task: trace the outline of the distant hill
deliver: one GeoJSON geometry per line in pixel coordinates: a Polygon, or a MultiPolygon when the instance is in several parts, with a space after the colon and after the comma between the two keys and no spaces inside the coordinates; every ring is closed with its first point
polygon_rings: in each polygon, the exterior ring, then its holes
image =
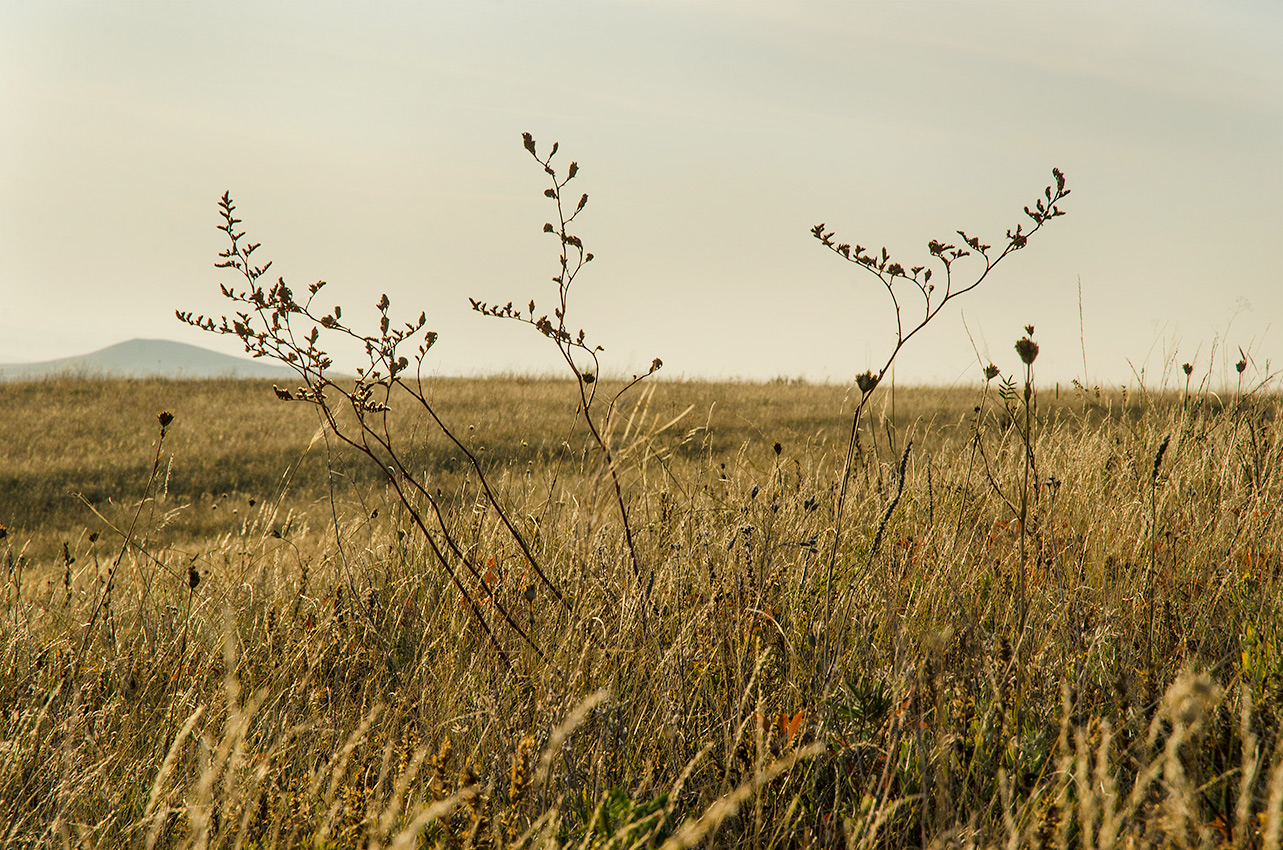
{"type": "Polygon", "coordinates": [[[188,344],[162,340],[135,339],[82,355],[35,363],[0,364],[0,381],[31,380],[67,375],[91,377],[158,377],[200,379],[221,377],[290,379],[295,373],[285,367],[244,357],[230,356],[188,344]]]}

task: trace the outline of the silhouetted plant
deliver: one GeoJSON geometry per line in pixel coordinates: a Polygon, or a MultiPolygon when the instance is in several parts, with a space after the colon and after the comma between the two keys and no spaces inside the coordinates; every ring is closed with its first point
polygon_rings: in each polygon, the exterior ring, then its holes
{"type": "Polygon", "coordinates": [[[546,157],[538,156],[535,140],[530,133],[522,133],[523,146],[542,168],[551,183],[542,194],[556,203],[557,223],[546,222],[542,232],[552,234],[559,242],[558,273],[551,279],[557,286],[557,297],[551,320],[545,312],[536,318],[536,301],[530,300],[524,313],[510,302],[500,307],[470,298],[472,309],[484,315],[511,319],[530,325],[555,344],[575,379],[579,397],[579,410],[610,475],[634,576],[640,580],[641,568],[620,480],[617,460],[610,444],[611,419],[616,403],[623,394],[662,367],[662,361],[656,357],[645,374],[636,375],[611,397],[603,415],[594,410],[600,373],[599,354],[604,348],[591,342],[582,328],[573,333],[567,322],[570,287],[595,255],[586,251],[581,238],[568,229],[588,204],[588,194],[581,194],[572,211],[568,213],[564,189],[578,175],[579,165],[573,160],[561,177],[551,163],[560,145],[554,142],[546,157]]]}
{"type": "Polygon", "coordinates": [[[842,532],[842,524],[862,413],[876,389],[887,375],[903,347],[930,323],[950,301],[978,287],[995,267],[1012,253],[1026,247],[1028,240],[1050,220],[1065,213],[1058,206],[1069,193],[1062,170],[1053,168],[1054,186],[1048,185],[1032,209],[1027,205],[1024,210],[1034,226],[1026,233],[1022,224],[1007,230],[1004,248],[995,256],[991,254],[992,247],[961,230],[956,231],[963,241],[962,246],[934,239],[928,242],[928,253],[943,269],[943,289],[932,282],[933,270],[924,264],[908,267],[892,258],[884,246],[878,254],[870,254],[863,245],[835,242],[833,233],[823,221],[811,229],[812,235],[837,255],[874,275],[885,287],[894,309],[896,329],[895,341],[880,368],[867,370],[855,378],[861,395],[854,412],[835,510],[834,537],[829,559],[825,596],[825,637],[821,672],[826,673],[829,662],[830,623],[833,598],[833,579],[842,532]],[[969,255],[983,260],[983,267],[971,282],[957,287],[955,279],[955,264],[969,255]],[[921,300],[921,313],[911,318],[896,288],[897,283],[910,284],[912,294],[921,300]]]}
{"type": "MultiPolygon", "coordinates": [[[[325,432],[365,456],[378,467],[432,553],[506,663],[510,658],[459,573],[470,573],[481,592],[489,595],[499,616],[543,659],[543,652],[494,593],[480,568],[450,528],[437,496],[428,487],[423,474],[413,472],[387,419],[397,389],[424,413],[469,462],[486,497],[539,580],[561,604],[568,605],[559,588],[542,569],[525,538],[495,494],[477,457],[442,419],[428,400],[421,373],[424,360],[437,338],[437,332],[426,329],[426,314],[394,328],[386,293],[376,303],[380,323],[376,334],[358,331],[344,321],[341,305],[329,310],[313,305],[326,282],[309,285],[307,298],[300,303],[282,277],[269,286],[262,281],[272,262],[257,267],[252,257],[261,244],[245,242],[230,194],[225,193],[219,203],[223,223],[219,226],[230,242],[215,267],[237,271],[249,285],[243,291],[219,284],[224,298],[245,308],[220,320],[177,310],[179,320],[208,332],[236,336],[251,356],[272,358],[294,369],[303,382],[297,389],[273,387],[279,399],[314,404],[323,422],[325,432]],[[323,335],[353,340],[361,345],[366,359],[350,389],[329,377],[333,361],[320,341],[323,335]],[[403,346],[417,345],[412,361],[401,353],[403,346]],[[352,414],[351,421],[338,415],[344,408],[352,414]]],[[[352,586],[353,598],[362,598],[352,586]]]]}

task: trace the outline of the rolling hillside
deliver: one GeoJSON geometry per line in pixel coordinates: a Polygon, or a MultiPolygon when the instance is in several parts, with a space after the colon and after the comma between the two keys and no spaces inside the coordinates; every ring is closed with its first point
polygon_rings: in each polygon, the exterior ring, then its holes
{"type": "Polygon", "coordinates": [[[247,358],[226,355],[196,346],[172,341],[135,339],[86,354],[40,362],[8,364],[0,364],[0,380],[36,380],[56,376],[75,375],[111,377],[234,378],[290,378],[294,373],[283,367],[247,358]]]}

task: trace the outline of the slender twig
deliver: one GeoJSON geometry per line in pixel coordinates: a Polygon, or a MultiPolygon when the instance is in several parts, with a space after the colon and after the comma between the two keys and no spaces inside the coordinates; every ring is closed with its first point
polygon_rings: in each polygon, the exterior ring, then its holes
{"type": "Polygon", "coordinates": [[[159,469],[164,441],[173,418],[169,410],[156,414],[160,425],[160,432],[150,473],[144,486],[144,490],[121,544],[121,548],[111,565],[103,590],[92,612],[84,633],[73,667],[73,677],[78,677],[84,658],[86,650],[93,635],[98,617],[105,606],[114,586],[116,574],[128,550],[142,510],[147,501],[159,469]]]}

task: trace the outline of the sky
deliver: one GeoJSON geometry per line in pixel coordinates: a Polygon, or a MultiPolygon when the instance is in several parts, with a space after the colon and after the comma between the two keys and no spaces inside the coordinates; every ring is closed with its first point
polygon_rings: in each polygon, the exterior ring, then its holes
{"type": "MultiPolygon", "coordinates": [[[[223,246],[216,201],[229,190],[248,233],[296,292],[320,278],[351,322],[377,323],[376,301],[387,292],[394,318],[426,316],[440,337],[424,369],[430,374],[555,373],[564,368],[553,345],[529,327],[472,313],[468,299],[552,305],[558,243],[541,230],[552,213],[543,172],[522,148],[521,132],[580,168],[571,190],[591,196],[575,230],[595,257],[573,286],[568,321],[604,347],[603,370],[625,376],[661,357],[670,378],[796,378],[843,383],[884,362],[894,342],[895,315],[879,281],[824,249],[809,231],[824,221],[840,241],[888,251],[906,266],[929,264],[925,243],[965,230],[998,247],[1060,167],[1072,192],[1060,216],[907,344],[896,362],[897,382],[956,385],[980,382],[981,362],[1018,370],[1013,343],[1034,324],[1039,382],[1178,386],[1180,363],[1193,363],[1195,381],[1230,382],[1241,347],[1256,378],[1283,363],[1283,203],[1283,3],[1240,0],[879,0],[467,0],[463,2],[96,2],[0,3],[0,363],[76,355],[132,338],[172,339],[235,354],[238,344],[179,324],[173,312],[228,313],[217,285],[237,280],[212,265],[223,246]]],[[[920,308],[903,295],[908,320],[920,308]]]]}

